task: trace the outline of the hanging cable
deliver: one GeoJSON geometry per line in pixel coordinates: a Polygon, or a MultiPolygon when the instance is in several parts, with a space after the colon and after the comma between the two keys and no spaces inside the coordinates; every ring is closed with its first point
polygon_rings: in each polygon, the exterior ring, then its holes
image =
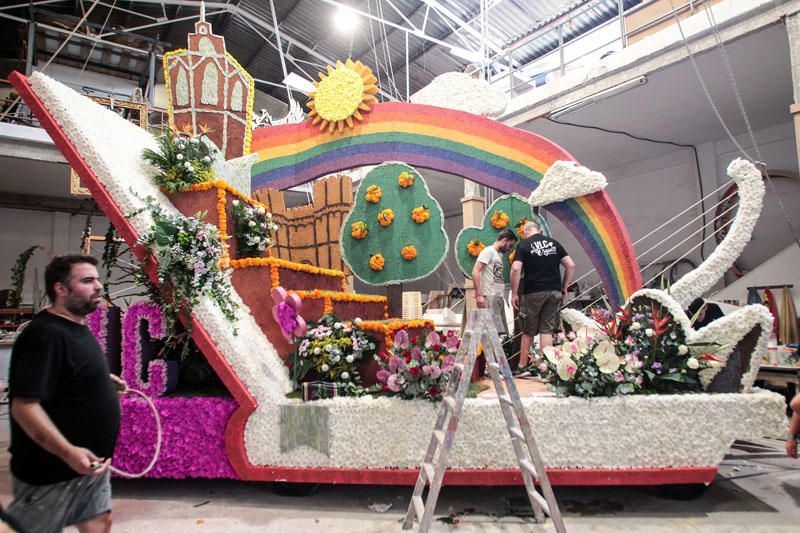
{"type": "MultiPolygon", "coordinates": [[[[552,122],[563,125],[600,131],[607,133],[623,135],[637,140],[659,144],[663,144],[670,145],[682,148],[690,148],[693,152],[701,202],[701,209],[705,214],[705,202],[704,188],[699,161],[699,155],[696,146],[691,144],[685,144],[649,138],[637,135],[621,130],[614,130],[592,125],[586,125],[567,122],[557,120],[547,116],[546,119],[552,122]]],[[[705,261],[704,246],[701,245],[700,250],[701,259],[705,261]]],[[[701,242],[705,242],[705,233],[703,233],[701,242]]],[[[705,229],[706,223],[705,218],[703,218],[703,226],[705,229]]]]}
{"type": "Polygon", "coordinates": [[[725,71],[731,84],[736,102],[742,116],[758,161],[763,165],[762,171],[779,206],[782,214],[796,244],[800,247],[800,240],[782,201],[775,188],[774,181],[768,172],[759,148],[748,114],[744,105],[743,99],[739,90],[728,55],[712,10],[708,0],[705,1],[704,10],[714,33],[715,40],[719,49],[725,71]]]}

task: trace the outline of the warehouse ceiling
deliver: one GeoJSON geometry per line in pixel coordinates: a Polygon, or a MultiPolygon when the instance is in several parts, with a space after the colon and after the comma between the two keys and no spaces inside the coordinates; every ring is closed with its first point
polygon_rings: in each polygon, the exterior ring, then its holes
{"type": "MultiPolygon", "coordinates": [[[[464,70],[470,63],[485,67],[490,78],[529,63],[559,46],[555,31],[542,35],[538,30],[556,22],[565,22],[561,38],[565,42],[617,15],[619,0],[358,0],[346,2],[337,0],[229,0],[225,2],[205,2],[205,18],[212,23],[214,32],[225,37],[228,51],[257,79],[257,89],[288,103],[287,89],[282,82],[290,72],[313,82],[326,65],[351,57],[368,65],[378,77],[382,100],[405,100],[441,73],[464,70]],[[336,18],[349,13],[350,19],[336,18]]],[[[49,61],[58,50],[52,62],[135,80],[146,92],[152,52],[156,56],[156,81],[163,81],[159,55],[186,45],[186,36],[200,17],[200,2],[193,0],[49,0],[10,2],[0,8],[0,75],[6,76],[11,69],[24,70],[30,53],[36,65],[49,61]],[[28,33],[34,27],[33,52],[27,47],[28,33]]],[[[625,0],[621,2],[627,10],[643,0],[625,0]]],[[[531,80],[517,79],[522,91],[531,80]]]]}

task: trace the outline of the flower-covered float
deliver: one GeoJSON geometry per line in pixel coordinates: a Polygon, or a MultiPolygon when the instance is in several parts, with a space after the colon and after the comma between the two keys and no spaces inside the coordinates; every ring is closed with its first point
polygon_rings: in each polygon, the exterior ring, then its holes
{"type": "MultiPolygon", "coordinates": [[[[730,174],[738,181],[742,204],[729,240],[671,292],[644,291],[628,235],[599,178],[572,164],[571,156],[543,138],[464,112],[414,104],[373,104],[371,79],[359,68],[355,76],[333,75],[353,91],[352,107],[360,112],[357,123],[317,102],[315,120],[254,131],[251,145],[259,160],[252,167],[252,187],[286,188],[351,166],[403,161],[377,168],[385,174],[356,194],[364,202],[340,228],[345,258],[359,276],[381,284],[422,276],[439,263],[441,210],[415,194],[429,195],[416,167],[451,172],[509,193],[528,195],[547,179],[551,185],[533,200],[565,223],[591,256],[615,307],[609,316],[566,315],[576,332],[552,351],[542,354],[542,372],[560,393],[571,387],[572,396],[539,395],[522,398],[552,484],[625,484],[710,483],[733,439],[782,434],[785,425],[782,396],[750,389],[766,342],[766,313],[755,305],[696,332],[681,308],[717,278],[739,252],[759,213],[760,183],[745,164],[734,164],[730,174]],[[675,374],[717,393],[635,394],[682,382],[675,374]],[[653,337],[665,339],[650,360],[624,346],[645,346],[653,337]],[[561,191],[579,171],[588,189],[561,191]]],[[[257,245],[270,231],[259,204],[223,181],[199,181],[166,194],[154,181],[161,171],[141,158],[144,151],[160,149],[154,137],[44,75],[13,75],[12,82],[93,194],[94,198],[146,266],[152,280],[167,291],[179,280],[164,269],[165,263],[184,270],[186,286],[213,277],[214,290],[184,293],[174,307],[231,396],[214,397],[162,396],[169,384],[169,366],[147,358],[140,347],[145,328],[153,338],[164,334],[165,319],[146,307],[131,307],[123,319],[122,368],[130,384],[153,395],[164,429],[161,454],[149,477],[224,477],[266,481],[413,484],[435,420],[437,399],[452,365],[457,343],[453,333],[432,333],[433,323],[385,321],[386,298],[345,293],[343,272],[277,259],[257,245]],[[167,219],[177,228],[198,211],[206,211],[205,226],[184,227],[184,233],[218,239],[208,255],[179,266],[172,247],[182,234],[155,231],[167,219]],[[227,238],[244,206],[267,227],[243,248],[227,238]],[[304,398],[291,396],[302,371],[353,385],[304,391],[304,398]],[[361,393],[373,384],[381,394],[361,393]],[[378,360],[363,355],[374,349],[378,360]]],[[[522,482],[495,397],[467,399],[444,483],[479,484],[518,484],[522,482]]],[[[115,466],[136,472],[151,459],[154,448],[153,419],[143,402],[126,398],[115,466]]],[[[483,229],[492,233],[519,222],[508,207],[483,229]]],[[[106,317],[100,312],[91,325],[102,339],[106,317]]],[[[481,241],[475,237],[461,242],[465,253],[481,241]]]]}

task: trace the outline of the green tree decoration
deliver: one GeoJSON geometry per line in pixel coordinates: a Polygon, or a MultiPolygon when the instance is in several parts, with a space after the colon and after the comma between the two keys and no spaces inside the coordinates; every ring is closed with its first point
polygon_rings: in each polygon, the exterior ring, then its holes
{"type": "Polygon", "coordinates": [[[443,227],[444,216],[441,207],[431,195],[426,183],[417,171],[408,165],[393,162],[380,165],[369,172],[359,185],[353,206],[343,223],[340,238],[343,259],[356,277],[371,285],[388,285],[422,278],[432,273],[442,262],[450,243],[443,227]]]}
{"type": "MultiPolygon", "coordinates": [[[[460,231],[455,240],[455,254],[458,266],[469,279],[481,248],[492,245],[495,241],[497,234],[506,229],[514,231],[521,240],[521,228],[525,221],[538,220],[542,225],[544,234],[549,236],[550,232],[543,217],[535,212],[526,199],[517,194],[513,193],[497,198],[486,211],[481,227],[472,226],[466,227],[460,231]]],[[[503,256],[504,264],[504,277],[507,284],[510,280],[510,267],[509,254],[503,256]]]]}

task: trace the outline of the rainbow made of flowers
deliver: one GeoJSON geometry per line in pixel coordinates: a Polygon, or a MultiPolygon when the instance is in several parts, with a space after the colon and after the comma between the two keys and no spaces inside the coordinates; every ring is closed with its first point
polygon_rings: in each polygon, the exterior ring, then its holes
{"type": "MultiPolygon", "coordinates": [[[[266,187],[283,189],[301,184],[322,176],[358,166],[379,165],[389,160],[402,161],[409,165],[470,177],[472,181],[505,192],[515,192],[526,197],[535,189],[549,167],[559,160],[572,161],[570,154],[553,143],[530,132],[465,112],[429,106],[397,102],[376,103],[358,127],[334,136],[323,134],[310,121],[255,130],[253,134],[253,151],[261,159],[252,168],[252,189],[256,190],[266,187]]],[[[629,235],[619,214],[605,191],[598,192],[549,205],[545,208],[558,218],[577,239],[597,270],[612,304],[621,304],[629,294],[641,286],[641,274],[629,235]]]]}

